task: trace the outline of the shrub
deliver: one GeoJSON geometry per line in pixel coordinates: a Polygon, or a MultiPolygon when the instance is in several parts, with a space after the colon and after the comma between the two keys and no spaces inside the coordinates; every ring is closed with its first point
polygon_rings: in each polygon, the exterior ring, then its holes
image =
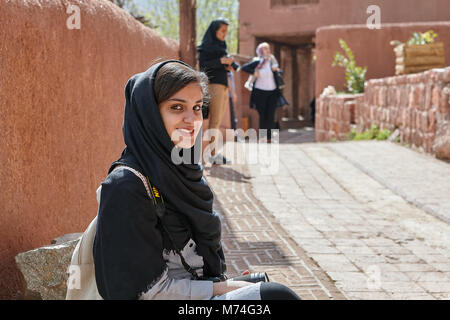
{"type": "Polygon", "coordinates": [[[354,129],[353,128],[350,132],[346,134],[346,140],[374,140],[372,139],[381,140],[387,140],[392,133],[391,131],[386,129],[382,130],[380,130],[376,124],[372,124],[372,126],[367,130],[363,132],[359,133],[354,129]]]}
{"type": "Polygon", "coordinates": [[[347,83],[347,89],[349,93],[363,93],[364,91],[365,75],[367,70],[367,66],[363,68],[356,66],[355,59],[352,51],[343,39],[339,39],[340,46],[343,50],[345,55],[339,52],[336,52],[332,65],[333,67],[338,66],[345,68],[345,76],[347,83]]]}

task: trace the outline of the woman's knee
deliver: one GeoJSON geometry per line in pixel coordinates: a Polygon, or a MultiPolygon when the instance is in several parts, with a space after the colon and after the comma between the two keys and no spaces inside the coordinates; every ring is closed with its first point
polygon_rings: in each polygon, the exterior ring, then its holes
{"type": "Polygon", "coordinates": [[[264,300],[301,300],[301,298],[292,290],[286,286],[279,283],[273,282],[262,282],[260,289],[261,299],[264,300]]]}

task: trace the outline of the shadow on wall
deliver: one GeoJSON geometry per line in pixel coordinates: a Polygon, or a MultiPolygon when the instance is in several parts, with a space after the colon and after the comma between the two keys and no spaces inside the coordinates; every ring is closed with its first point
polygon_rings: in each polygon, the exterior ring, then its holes
{"type": "Polygon", "coordinates": [[[0,22],[2,20],[0,72],[0,160],[2,164],[0,168],[0,201],[2,208],[0,215],[0,299],[23,298],[24,280],[16,266],[14,255],[47,244],[54,238],[63,234],[83,231],[97,212],[95,190],[104,178],[111,162],[117,159],[124,146],[121,129],[124,101],[124,88],[129,77],[148,68],[156,58],[178,58],[178,43],[158,36],[127,13],[108,1],[77,2],[68,9],[66,1],[31,2],[22,0],[0,1],[0,22]],[[77,11],[80,17],[77,26],[77,11]]]}

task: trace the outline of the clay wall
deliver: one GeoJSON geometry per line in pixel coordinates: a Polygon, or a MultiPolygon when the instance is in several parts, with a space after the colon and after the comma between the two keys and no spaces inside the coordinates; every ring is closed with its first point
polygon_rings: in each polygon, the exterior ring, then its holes
{"type": "Polygon", "coordinates": [[[54,0],[49,1],[11,0],[0,2],[0,163],[0,235],[0,298],[19,298],[23,296],[24,284],[23,279],[15,264],[14,256],[18,253],[49,244],[52,239],[64,234],[83,231],[97,212],[95,191],[103,180],[111,163],[119,157],[124,146],[121,128],[123,117],[125,84],[132,75],[144,71],[158,58],[178,58],[178,42],[162,38],[109,1],[54,0]],[[80,10],[80,29],[70,29],[66,26],[73,13],[67,14],[68,4],[77,6],[80,10]]]}

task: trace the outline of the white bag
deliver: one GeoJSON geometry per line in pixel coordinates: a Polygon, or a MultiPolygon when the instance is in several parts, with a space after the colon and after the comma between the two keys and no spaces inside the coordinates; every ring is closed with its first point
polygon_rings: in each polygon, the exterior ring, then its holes
{"type": "Polygon", "coordinates": [[[92,250],[93,252],[93,244],[95,236],[97,223],[97,217],[95,217],[89,225],[76,246],[72,255],[72,259],[69,268],[69,278],[67,282],[67,287],[66,300],[103,300],[98,291],[95,278],[95,271],[92,250]]]}
{"type": "MultiPolygon", "coordinates": [[[[81,237],[73,252],[71,262],[68,269],[69,277],[67,284],[66,300],[103,300],[98,291],[95,276],[95,272],[93,254],[93,245],[96,232],[97,222],[97,217],[95,217],[89,225],[81,237]]],[[[132,168],[124,166],[117,166],[114,170],[120,168],[124,168],[131,171],[142,180],[143,183],[150,198],[152,198],[148,184],[145,177],[139,172],[132,168]]],[[[97,200],[100,204],[100,198],[101,186],[97,190],[97,200]]]]}
{"type": "Polygon", "coordinates": [[[254,82],[255,82],[256,78],[252,75],[250,75],[248,79],[244,85],[244,87],[250,91],[252,91],[254,82]]]}

